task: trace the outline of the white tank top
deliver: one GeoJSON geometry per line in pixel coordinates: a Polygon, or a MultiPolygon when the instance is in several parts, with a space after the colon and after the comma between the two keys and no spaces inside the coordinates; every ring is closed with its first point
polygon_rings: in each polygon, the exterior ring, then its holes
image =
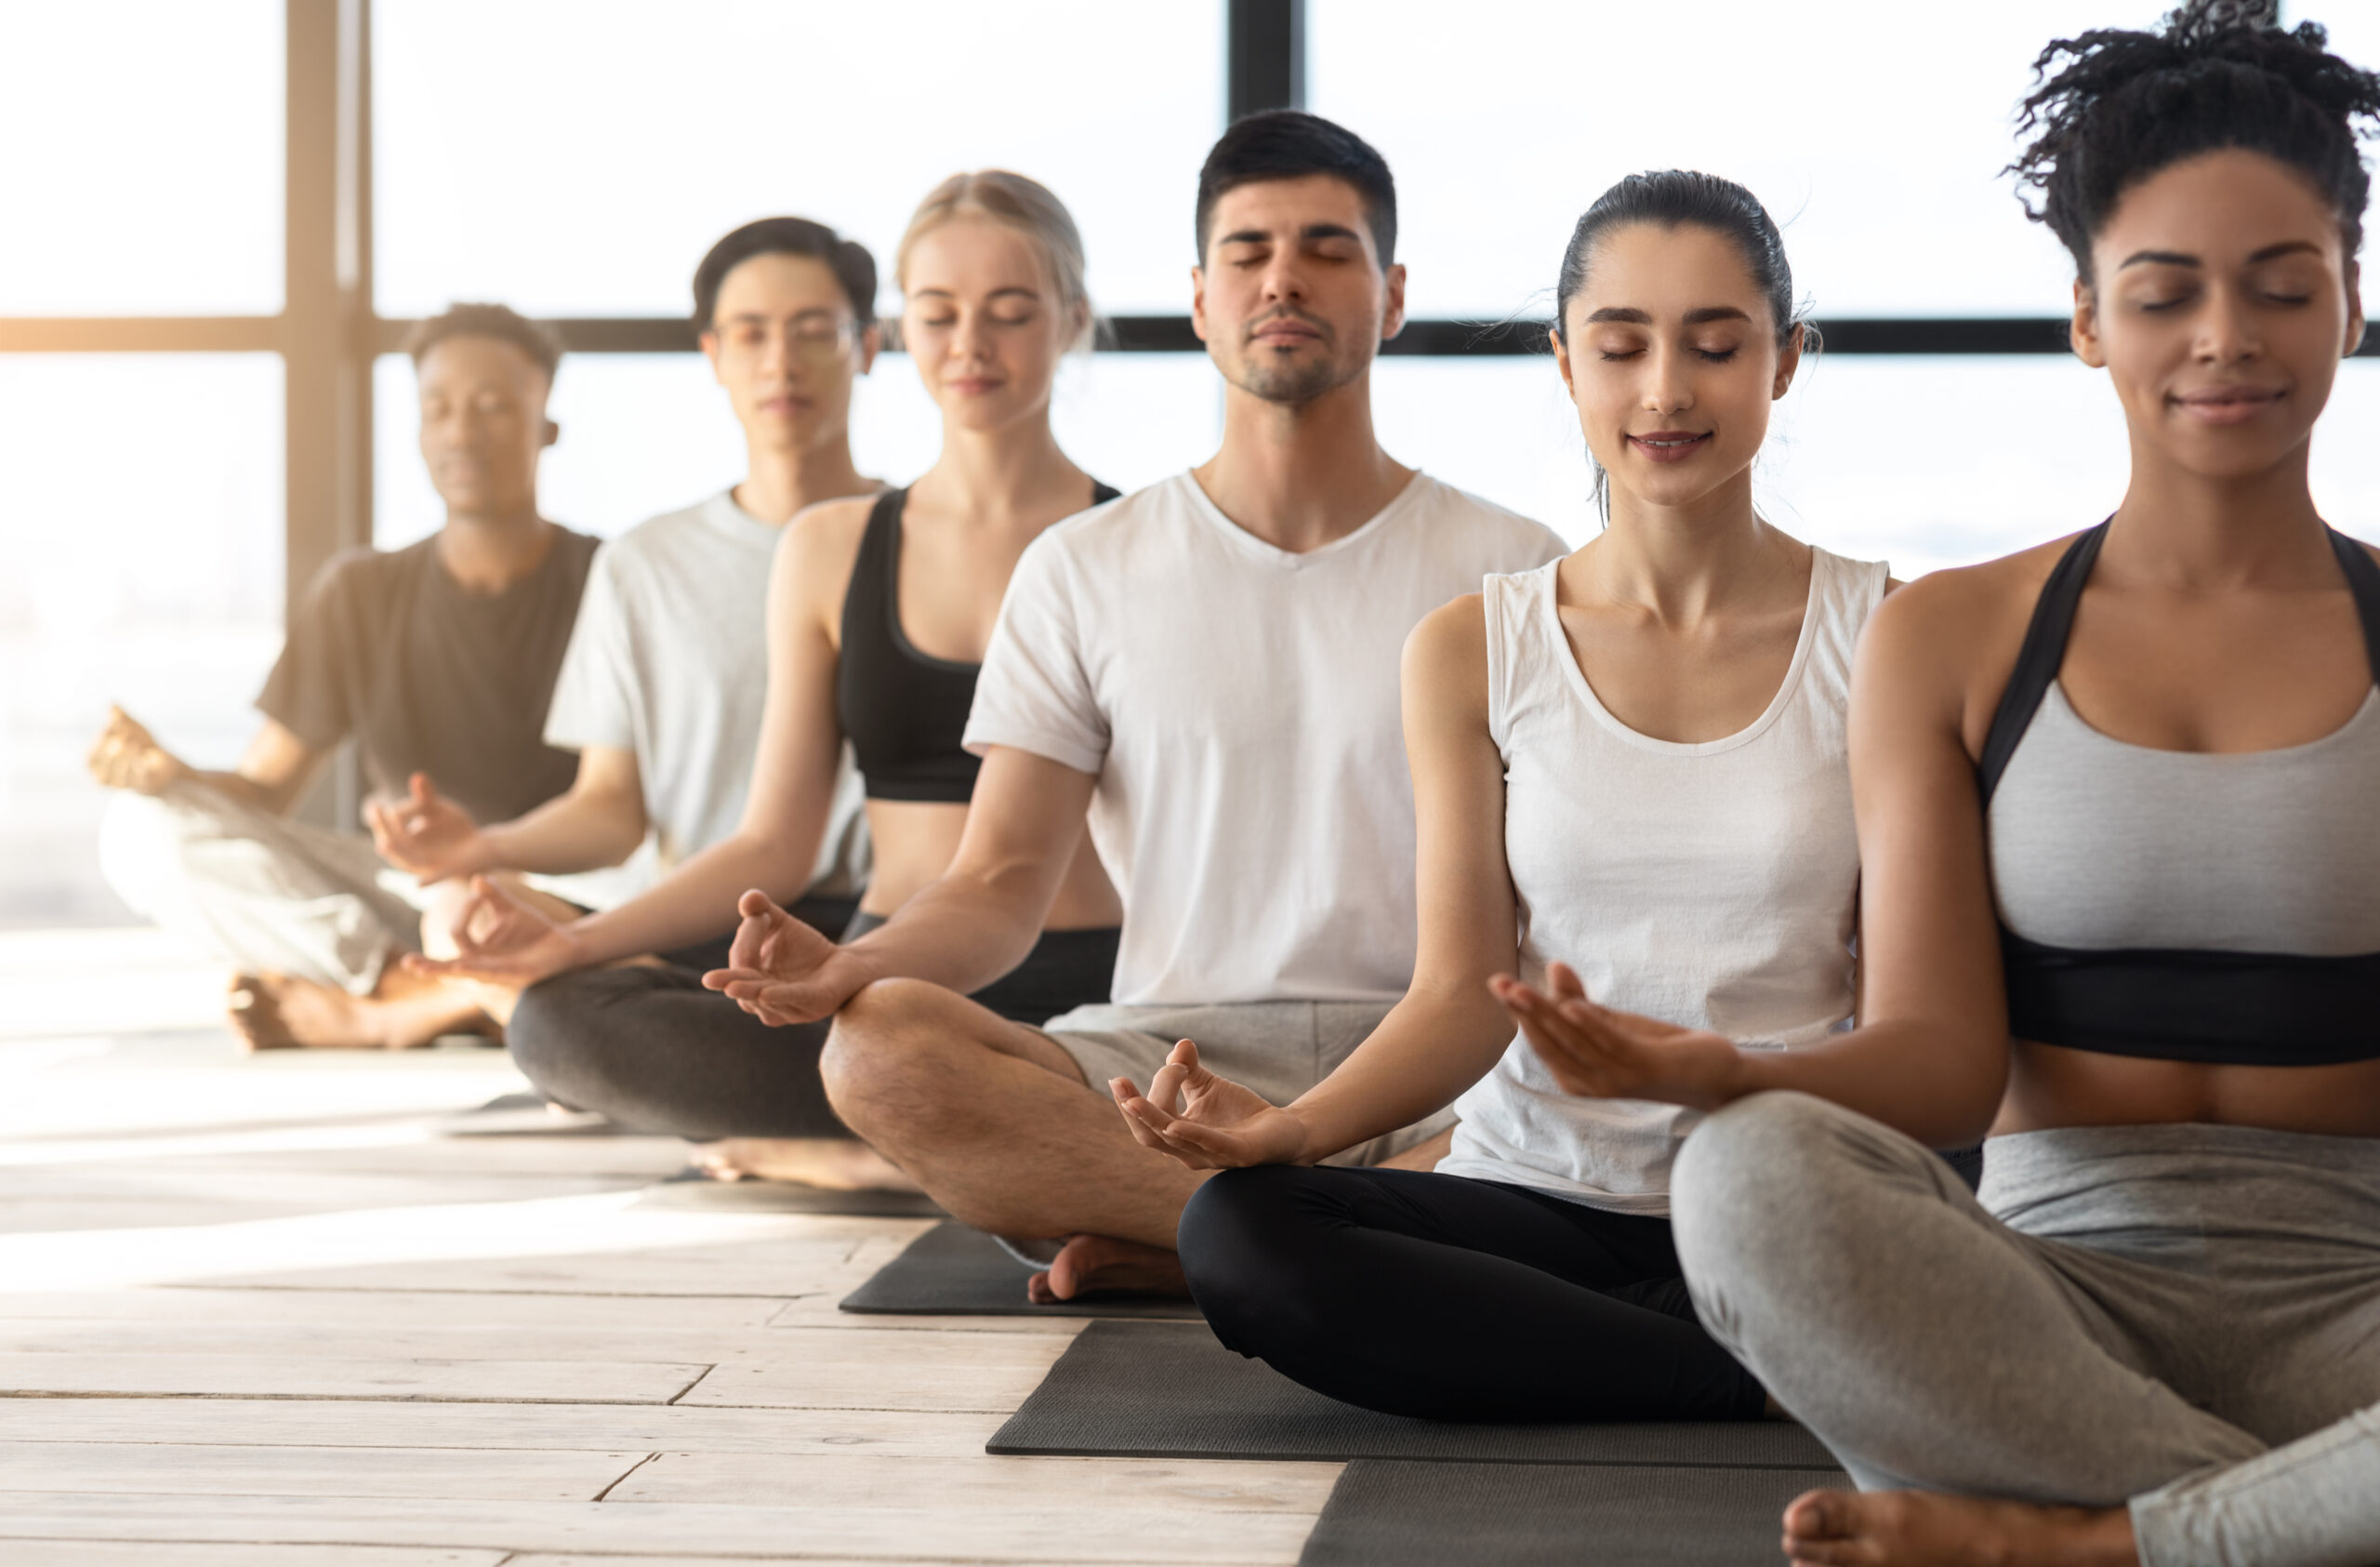
{"type": "MultiPolygon", "coordinates": [[[[1551,961],[1568,963],[1599,1003],[1682,1026],[1719,1032],[1750,1048],[1793,1048],[1848,1026],[1855,1006],[1854,938],[1858,864],[1845,751],[1850,663],[1858,634],[1886,588],[1887,567],[1815,550],[1803,628],[1786,677],[1765,710],[1741,732],[1691,745],[1651,738],[1624,725],[1604,707],[1582,674],[1555,611],[1555,565],[1484,579],[1490,729],[1504,762],[1506,859],[1517,896],[1520,976],[1540,985],[1551,961]]],[[[1566,1095],[1529,1044],[1517,1035],[1495,1068],[1456,1102],[1461,1123],[1440,1172],[1530,1186],[1614,1211],[1666,1215],[1672,1158],[1699,1116],[1677,1107],[1566,1095]]]]}

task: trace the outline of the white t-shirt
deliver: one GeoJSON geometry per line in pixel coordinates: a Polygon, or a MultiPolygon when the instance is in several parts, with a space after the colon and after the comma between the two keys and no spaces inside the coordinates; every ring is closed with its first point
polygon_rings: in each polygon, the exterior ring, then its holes
{"type": "Polygon", "coordinates": [[[1408,988],[1417,943],[1414,814],[1400,724],[1399,663],[1403,641],[1421,618],[1495,574],[1525,570],[1566,552],[1547,528],[1421,474],[1356,532],[1302,555],[1276,549],[1228,520],[1187,472],[1049,528],[1025,552],[1012,578],[965,732],[970,751],[1012,746],[1097,777],[1090,830],[1126,907],[1112,999],[1121,1004],[1209,1004],[1267,1000],[1395,1000],[1408,988]]]}
{"type": "MultiPolygon", "coordinates": [[[[766,697],[766,586],[782,529],[752,517],[726,491],[693,508],[650,519],[605,544],[595,557],[549,713],[545,740],[578,751],[592,745],[634,750],[662,870],[733,833],[741,822],[766,697]]],[[[831,813],[810,892],[852,895],[864,883],[868,864],[860,782],[845,745],[831,813]]]]}

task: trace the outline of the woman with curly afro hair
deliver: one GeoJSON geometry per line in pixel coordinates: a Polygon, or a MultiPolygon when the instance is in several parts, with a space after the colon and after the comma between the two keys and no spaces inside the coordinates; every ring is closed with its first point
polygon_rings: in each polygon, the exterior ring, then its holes
{"type": "Polygon", "coordinates": [[[2127,419],[2133,470],[2123,503],[2099,526],[1997,562],[1919,579],[1877,608],[1858,656],[1849,741],[1862,870],[1864,995],[1859,1027],[1810,1048],[1769,1053],[1604,1009],[1580,994],[1504,986],[1530,1037],[1571,1093],[1680,1103],[1711,1112],[1680,1152],[1672,1186],[1675,1241],[1700,1320],[1852,1471],[1861,1494],[1810,1493],[1785,1512],[1785,1551],[1802,1563],[2144,1563],[2150,1567],[2366,1567],[2380,1560],[2380,557],[2328,527],[2308,493],[2308,450],[2340,362],[2364,337],[2357,258],[2370,184],[2358,137],[2380,113],[2380,78],[2331,55],[2320,26],[2283,31],[2244,6],[2200,1],[2151,32],[2098,31],[2052,44],[2038,60],[2015,172],[2075,260],[2073,351],[2108,378],[2127,419]],[[1990,1132],[1979,1194],[1928,1152],[1990,1132]]]}

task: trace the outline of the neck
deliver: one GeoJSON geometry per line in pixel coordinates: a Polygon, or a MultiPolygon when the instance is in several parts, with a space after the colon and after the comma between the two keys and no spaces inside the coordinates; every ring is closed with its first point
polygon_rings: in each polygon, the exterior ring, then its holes
{"type": "Polygon", "coordinates": [[[747,435],[747,477],[732,492],[738,506],[759,521],[781,525],[800,510],[821,501],[865,493],[877,486],[859,473],[851,458],[847,430],[840,429],[800,446],[766,445],[747,435]]]}
{"type": "Polygon", "coordinates": [[[473,592],[498,593],[535,570],[551,547],[555,525],[538,516],[533,506],[523,511],[495,513],[469,513],[450,510],[445,525],[436,537],[434,548],[438,562],[457,583],[473,592]]]}
{"type": "Polygon", "coordinates": [[[2107,569],[2145,578],[2165,587],[2188,591],[2219,590],[2314,578],[2328,582],[2335,572],[2322,521],[2309,492],[2307,443],[2302,443],[2283,461],[2254,474],[2215,478],[2181,470],[2135,440],[2132,479],[2100,558],[2107,569]]]}
{"type": "Polygon", "coordinates": [[[1666,624],[1689,623],[1726,612],[1765,590],[1778,567],[1782,537],[1761,521],[1752,503],[1748,470],[1709,494],[1676,507],[1653,503],[1614,489],[1609,526],[1582,552],[1593,583],[1609,599],[1640,606],[1666,624]]]}
{"type": "Polygon", "coordinates": [[[1046,522],[1051,505],[1068,515],[1089,504],[1089,478],[1065,455],[1053,436],[1046,405],[1031,416],[994,430],[962,429],[945,423],[943,447],[933,466],[910,486],[912,495],[945,512],[992,523],[1018,520],[1046,522]]]}
{"type": "Polygon", "coordinates": [[[1411,479],[1414,471],[1394,461],[1379,445],[1373,429],[1367,374],[1303,404],[1270,403],[1235,386],[1227,388],[1223,439],[1219,451],[1193,475],[1215,505],[1235,524],[1280,550],[1302,553],[1354,532],[1395,499],[1411,479]]]}

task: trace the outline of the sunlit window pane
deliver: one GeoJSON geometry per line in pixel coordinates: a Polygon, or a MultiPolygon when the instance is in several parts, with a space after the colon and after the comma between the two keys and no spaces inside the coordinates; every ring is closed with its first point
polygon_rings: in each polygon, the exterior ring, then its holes
{"type": "Polygon", "coordinates": [[[48,5],[31,0],[0,7],[0,314],[271,314],[281,309],[284,232],[284,20],[279,0],[112,0],[48,5]]]}
{"type": "Polygon", "coordinates": [[[1645,168],[1690,167],[1726,175],[1752,188],[1782,225],[1798,284],[1823,314],[2058,314],[2071,276],[2053,238],[2024,219],[2000,170],[2014,154],[2011,113],[2043,43],[2083,27],[2149,24],[2172,0],[2006,0],[1989,6],[1911,5],[1906,0],[1838,0],[1815,7],[1756,0],[1711,0],[1690,7],[1577,4],[1575,0],[1468,0],[1452,33],[1448,9],[1428,0],[1312,0],[1307,8],[1311,104],[1373,140],[1391,161],[1400,187],[1400,257],[1412,267],[1410,304],[1418,315],[1496,316],[1547,310],[1566,239],[1579,213],[1616,179],[1645,168]]]}
{"type": "MultiPolygon", "coordinates": [[[[549,407],[562,432],[540,470],[540,493],[547,516],[607,538],[647,517],[685,506],[740,480],[747,469],[742,435],[705,359],[694,354],[575,354],[564,359],[549,407]]],[[[1092,474],[1120,488],[1135,488],[1208,458],[1220,437],[1221,382],[1204,355],[1105,354],[1068,360],[1053,394],[1052,423],[1064,448],[1092,474]]],[[[409,542],[436,529],[443,514],[418,458],[416,401],[411,365],[402,355],[380,359],[377,373],[377,538],[386,548],[409,542]]],[[[863,471],[899,485],[930,466],[940,447],[940,419],[906,355],[884,353],[855,392],[852,424],[854,458],[863,471]]]]}
{"type": "Polygon", "coordinates": [[[7,431],[8,460],[0,464],[0,551],[12,564],[0,578],[0,926],[124,918],[98,876],[95,830],[104,795],[85,777],[81,760],[110,700],[120,702],[193,764],[219,767],[234,762],[258,722],[249,706],[279,645],[283,606],[282,370],[274,355],[0,355],[0,430],[7,431]]]}
{"type": "Polygon", "coordinates": [[[498,299],[540,314],[677,315],[689,309],[688,282],[700,255],[722,232],[757,216],[791,212],[830,223],[875,249],[890,287],[891,254],[913,206],[935,182],[959,169],[1005,166],[1044,180],[1070,206],[1084,233],[1093,298],[1108,311],[1185,310],[1196,171],[1223,115],[1223,15],[1216,0],[1125,7],[1096,0],[919,0],[844,6],[711,0],[622,14],[600,25],[570,0],[412,0],[375,8],[377,283],[384,314],[429,314],[454,299],[498,299]]]}

